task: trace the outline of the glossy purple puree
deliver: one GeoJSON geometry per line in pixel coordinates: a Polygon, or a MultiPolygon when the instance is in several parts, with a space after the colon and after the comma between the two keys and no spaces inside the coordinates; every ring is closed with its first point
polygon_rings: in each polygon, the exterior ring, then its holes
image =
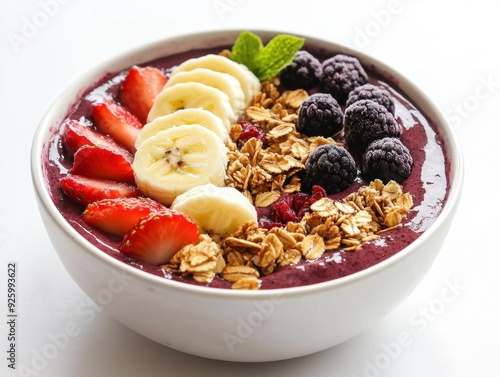
{"type": "MultiPolygon", "coordinates": [[[[432,122],[412,104],[390,79],[365,66],[371,84],[384,86],[393,96],[396,109],[396,119],[403,127],[402,141],[411,151],[414,163],[411,175],[403,183],[404,191],[412,194],[414,206],[399,228],[385,233],[377,240],[364,243],[361,249],[353,252],[345,252],[341,249],[331,252],[325,252],[323,256],[313,261],[302,261],[296,264],[280,268],[270,276],[263,276],[261,289],[281,288],[307,285],[326,281],[349,275],[374,265],[390,257],[404,248],[421,235],[435,220],[441,211],[447,196],[449,180],[449,166],[447,160],[446,150],[441,137],[432,122]]],[[[62,194],[59,185],[60,178],[66,174],[71,167],[71,163],[65,155],[59,131],[54,134],[49,143],[45,167],[47,185],[56,206],[70,224],[88,241],[104,252],[125,263],[147,272],[173,280],[194,284],[220,288],[230,288],[231,283],[216,277],[211,284],[202,284],[188,278],[183,278],[161,268],[125,256],[116,249],[122,238],[107,235],[86,225],[81,219],[83,208],[62,194]]],[[[92,103],[106,97],[115,96],[127,71],[123,71],[116,74],[109,74],[97,83],[90,86],[75,105],[68,110],[68,118],[91,122],[90,109],[92,103]]],[[[220,49],[190,51],[159,59],[146,64],[162,69],[166,72],[172,67],[189,58],[209,53],[217,53],[220,49]]],[[[333,196],[340,199],[367,183],[359,177],[347,190],[333,196]]],[[[322,61],[336,53],[310,51],[322,61]]],[[[360,156],[354,156],[358,161],[360,156]]]]}

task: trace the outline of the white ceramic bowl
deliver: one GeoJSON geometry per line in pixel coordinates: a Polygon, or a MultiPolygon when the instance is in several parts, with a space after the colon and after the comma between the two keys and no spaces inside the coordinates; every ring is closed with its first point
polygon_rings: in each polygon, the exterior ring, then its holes
{"type": "MultiPolygon", "coordinates": [[[[56,101],[42,120],[34,139],[32,150],[32,177],[41,215],[48,233],[63,264],[71,276],[87,295],[103,307],[114,318],[139,334],[179,351],[214,359],[252,362],[277,360],[297,357],[323,350],[343,342],[365,330],[403,301],[414,289],[430,268],[443,243],[458,204],[463,178],[463,162],[456,136],[441,113],[422,91],[400,74],[384,64],[364,54],[330,42],[307,37],[308,44],[357,56],[363,64],[373,65],[397,81],[400,87],[417,107],[435,122],[445,142],[450,163],[450,187],[447,201],[435,223],[411,245],[388,259],[358,273],[328,282],[296,288],[254,291],[237,291],[207,288],[167,280],[141,271],[116,260],[82,238],[61,215],[50,198],[42,167],[48,141],[83,88],[96,81],[107,72],[113,72],[163,56],[192,49],[228,45],[233,43],[240,31],[221,31],[172,38],[138,48],[111,60],[90,71],[69,87],[56,101]]],[[[258,31],[265,40],[278,32],[258,31]]]]}

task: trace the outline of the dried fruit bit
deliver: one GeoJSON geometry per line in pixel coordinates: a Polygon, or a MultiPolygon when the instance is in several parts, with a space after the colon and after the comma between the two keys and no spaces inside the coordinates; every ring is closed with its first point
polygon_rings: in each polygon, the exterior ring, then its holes
{"type": "Polygon", "coordinates": [[[368,144],[375,140],[387,137],[400,137],[402,130],[401,126],[396,121],[393,115],[383,106],[376,102],[369,100],[360,100],[347,108],[344,115],[344,134],[347,144],[353,148],[365,149],[368,144]]]}
{"type": "Polygon", "coordinates": [[[412,156],[406,146],[397,138],[392,138],[389,137],[373,141],[368,147],[362,157],[361,168],[362,175],[368,180],[379,179],[386,183],[392,180],[401,183],[410,175],[413,162],[412,156]]]}
{"type": "Polygon", "coordinates": [[[325,189],[328,194],[331,194],[342,191],[348,187],[354,180],[357,174],[357,170],[355,162],[353,158],[347,150],[343,147],[331,144],[326,144],[316,148],[311,154],[305,164],[305,176],[302,183],[305,191],[314,184],[319,185],[325,189]]]}
{"type": "Polygon", "coordinates": [[[376,86],[368,83],[368,84],[363,85],[356,88],[350,92],[346,103],[346,107],[348,107],[354,103],[363,99],[370,100],[378,103],[383,106],[393,115],[395,114],[395,108],[394,101],[389,92],[382,87],[376,86]]]}
{"type": "Polygon", "coordinates": [[[334,136],[342,130],[343,122],[343,115],[341,107],[332,95],[325,93],[316,93],[307,98],[302,104],[299,110],[298,120],[296,128],[298,132],[302,133],[308,136],[323,136],[327,137],[334,136]]]}
{"type": "MultiPolygon", "coordinates": [[[[306,212],[309,211],[311,205],[328,194],[326,192],[322,187],[315,185],[317,186],[313,186],[311,195],[304,193],[285,193],[275,202],[271,206],[271,210],[269,222],[265,228],[271,228],[274,226],[282,226],[289,222],[299,222],[306,212]]],[[[265,220],[264,223],[268,223],[265,220]]]]}
{"type": "Polygon", "coordinates": [[[291,64],[284,68],[280,73],[280,82],[289,89],[310,89],[318,86],[322,75],[322,66],[318,59],[308,52],[304,50],[300,50],[296,54],[294,59],[291,64]]]}
{"type": "Polygon", "coordinates": [[[259,140],[263,143],[264,147],[267,145],[266,134],[259,126],[250,122],[246,121],[240,121],[239,123],[241,126],[241,132],[238,139],[239,147],[241,147],[245,142],[253,137],[259,140]]]}
{"type": "Polygon", "coordinates": [[[329,93],[341,104],[345,104],[350,92],[360,85],[364,85],[367,81],[368,77],[362,66],[357,58],[341,54],[339,54],[324,61],[322,65],[323,71],[323,75],[320,84],[320,92],[329,93]]]}

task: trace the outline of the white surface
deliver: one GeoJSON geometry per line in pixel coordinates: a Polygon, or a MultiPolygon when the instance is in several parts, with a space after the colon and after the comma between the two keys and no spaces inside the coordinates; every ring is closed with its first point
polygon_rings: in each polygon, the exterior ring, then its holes
{"type": "Polygon", "coordinates": [[[159,375],[250,376],[408,376],[500,376],[500,303],[498,299],[500,253],[496,245],[495,192],[483,179],[498,169],[498,115],[495,107],[500,97],[500,51],[498,47],[499,24],[493,1],[432,1],[428,0],[340,1],[187,0],[182,2],[136,1],[58,0],[27,0],[23,2],[0,2],[1,93],[2,135],[0,139],[0,165],[2,188],[0,209],[0,376],[118,376],[159,375]],[[101,61],[133,46],[172,35],[216,28],[272,28],[330,39],[361,49],[398,69],[424,89],[449,116],[459,133],[465,151],[466,175],[462,204],[441,253],[430,273],[412,295],[373,329],[339,346],[317,354],[293,360],[262,364],[237,364],[206,360],[176,352],[145,339],[112,320],[97,307],[93,306],[64,270],[45,232],[36,208],[29,172],[29,155],[31,140],[41,117],[58,94],[79,75],[101,61]],[[11,260],[17,263],[16,373],[8,369],[7,282],[7,265],[11,260]]]}

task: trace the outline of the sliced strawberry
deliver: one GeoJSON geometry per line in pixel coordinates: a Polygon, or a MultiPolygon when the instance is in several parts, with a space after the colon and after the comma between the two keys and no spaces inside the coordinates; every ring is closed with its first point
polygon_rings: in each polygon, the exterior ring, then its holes
{"type": "Polygon", "coordinates": [[[199,234],[196,224],[192,221],[183,213],[166,208],[166,209],[149,215],[141,219],[125,236],[119,247],[120,251],[129,256],[157,265],[167,263],[181,248],[198,240],[199,234]]]}
{"type": "Polygon", "coordinates": [[[165,206],[149,198],[141,197],[130,197],[128,198],[107,199],[94,202],[88,205],[83,213],[82,218],[84,222],[93,227],[113,234],[123,236],[142,218],[153,212],[156,212],[166,208],[165,206]]]}
{"type": "Polygon", "coordinates": [[[114,101],[108,99],[101,103],[95,103],[92,107],[92,115],[96,126],[103,133],[108,135],[125,148],[131,153],[135,153],[135,146],[134,144],[139,131],[143,126],[137,118],[123,107],[119,105],[114,101]]]}
{"type": "Polygon", "coordinates": [[[66,151],[72,156],[77,150],[86,145],[93,146],[99,146],[106,147],[113,150],[125,151],[125,149],[117,144],[112,138],[108,136],[95,131],[92,127],[84,124],[76,120],[70,120],[65,123],[62,138],[66,151]]]}
{"type": "Polygon", "coordinates": [[[132,167],[133,156],[127,151],[123,149],[124,153],[104,147],[96,146],[83,146],[74,153],[74,163],[70,173],[87,177],[130,183],[134,183],[134,173],[132,167]]]}
{"type": "Polygon", "coordinates": [[[123,197],[134,197],[140,195],[140,191],[136,186],[126,183],[85,177],[78,175],[69,174],[61,179],[60,183],[62,191],[76,202],[84,206],[99,200],[123,197]]]}
{"type": "Polygon", "coordinates": [[[138,118],[141,123],[146,124],[148,113],[153,105],[155,97],[161,92],[167,81],[166,76],[158,69],[151,67],[143,67],[133,66],[129,71],[122,85],[120,95],[120,100],[124,107],[138,118]]]}

